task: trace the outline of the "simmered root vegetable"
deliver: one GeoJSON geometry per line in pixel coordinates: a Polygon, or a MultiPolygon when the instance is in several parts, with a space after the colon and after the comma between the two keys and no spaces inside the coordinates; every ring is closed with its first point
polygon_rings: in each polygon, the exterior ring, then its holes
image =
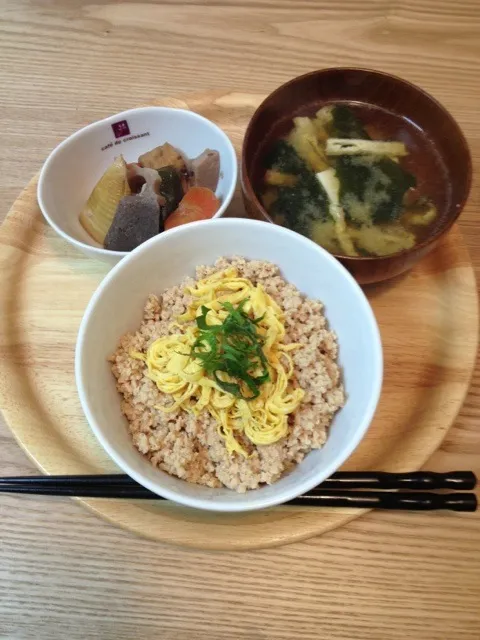
{"type": "Polygon", "coordinates": [[[220,207],[220,202],[211,191],[210,189],[203,187],[192,187],[183,198],[180,202],[177,208],[167,219],[165,223],[165,231],[178,226],[190,222],[209,219],[213,217],[220,207]]]}
{"type": "MultiPolygon", "coordinates": [[[[89,235],[106,249],[116,251],[130,251],[143,242],[166,229],[193,221],[212,217],[221,205],[215,194],[220,176],[220,156],[218,151],[207,149],[189,162],[180,151],[167,142],[139,156],[138,161],[127,164],[122,156],[117,157],[97,183],[79,217],[80,222],[89,235]]],[[[298,177],[272,170],[271,180],[273,185],[295,185],[298,177]]]]}
{"type": "Polygon", "coordinates": [[[170,165],[180,172],[186,172],[186,162],[182,154],[174,147],[170,143],[165,143],[140,156],[137,163],[142,167],[151,168],[157,170],[170,165]]]}
{"type": "Polygon", "coordinates": [[[353,109],[344,104],[332,104],[322,108],[312,117],[297,117],[293,119],[293,127],[286,137],[275,141],[265,159],[264,188],[260,195],[263,205],[275,222],[306,235],[333,253],[351,256],[369,255],[374,256],[388,255],[413,247],[422,230],[435,222],[437,211],[434,203],[416,191],[416,178],[402,167],[402,160],[409,152],[405,144],[396,140],[373,140],[353,109]]]}
{"type": "Polygon", "coordinates": [[[103,244],[108,231],[114,218],[118,206],[121,200],[131,192],[127,178],[127,166],[123,157],[119,155],[107,169],[94,188],[79,218],[82,225],[89,235],[98,243],[103,244]]]}

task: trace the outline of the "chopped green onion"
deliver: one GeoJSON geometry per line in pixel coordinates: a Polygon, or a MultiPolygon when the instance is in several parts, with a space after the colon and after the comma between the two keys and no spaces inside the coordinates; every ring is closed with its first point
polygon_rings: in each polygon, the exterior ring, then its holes
{"type": "Polygon", "coordinates": [[[229,313],[221,324],[210,325],[207,323],[208,307],[202,305],[200,314],[196,319],[199,334],[192,347],[191,356],[199,360],[206,373],[211,375],[221,389],[235,396],[248,400],[258,397],[260,385],[270,380],[266,357],[262,349],[263,341],[257,332],[257,326],[262,318],[252,319],[243,309],[248,299],[243,299],[236,308],[228,301],[221,305],[229,313]],[[219,373],[226,374],[230,380],[226,381],[219,377],[219,373]],[[252,394],[245,395],[243,391],[247,387],[252,394]],[[256,371],[260,371],[259,375],[253,375],[256,371]]]}

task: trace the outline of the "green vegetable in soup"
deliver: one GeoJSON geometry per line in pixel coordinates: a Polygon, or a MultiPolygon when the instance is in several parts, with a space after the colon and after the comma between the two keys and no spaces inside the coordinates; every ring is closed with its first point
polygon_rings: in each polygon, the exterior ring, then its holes
{"type": "Polygon", "coordinates": [[[326,196],[314,174],[300,157],[292,146],[285,140],[277,140],[266,158],[265,166],[270,177],[272,171],[283,176],[296,176],[296,183],[290,186],[286,185],[278,186],[274,193],[271,185],[264,193],[262,198],[267,210],[276,222],[283,224],[296,231],[310,237],[311,224],[313,220],[328,219],[328,208],[326,196]]]}
{"type": "Polygon", "coordinates": [[[335,105],[332,111],[332,122],[330,136],[336,138],[365,139],[369,139],[369,137],[363,126],[348,106],[340,104],[341,105],[335,105]]]}
{"type": "MultiPolygon", "coordinates": [[[[343,155],[330,159],[335,162],[336,174],[341,184],[340,195],[340,202],[347,220],[355,224],[387,223],[399,219],[403,208],[403,196],[408,189],[416,184],[415,178],[401,167],[399,163],[388,157],[378,155],[374,152],[370,155],[343,155]]],[[[369,140],[369,137],[361,123],[350,108],[344,105],[336,105],[333,110],[332,138],[352,139],[361,145],[361,140],[369,140]]],[[[386,146],[400,143],[388,143],[375,141],[367,143],[374,149],[376,144],[386,146]]],[[[400,144],[403,153],[404,145],[400,144]]]]}
{"type": "Polygon", "coordinates": [[[346,218],[355,224],[376,223],[386,223],[399,219],[403,209],[403,199],[405,192],[416,184],[414,176],[405,171],[399,164],[389,158],[373,156],[341,156],[336,161],[336,173],[341,185],[340,192],[340,201],[345,213],[346,218]]]}
{"type": "Polygon", "coordinates": [[[272,170],[280,173],[297,175],[306,171],[307,168],[304,162],[299,156],[293,147],[285,139],[278,139],[273,144],[265,159],[265,168],[268,170],[272,170]]]}
{"type": "Polygon", "coordinates": [[[298,182],[294,187],[279,187],[277,191],[277,197],[271,208],[271,212],[274,217],[280,216],[285,222],[288,227],[309,237],[313,220],[323,220],[328,219],[328,206],[325,195],[320,185],[317,181],[314,174],[305,173],[300,176],[298,182]]]}

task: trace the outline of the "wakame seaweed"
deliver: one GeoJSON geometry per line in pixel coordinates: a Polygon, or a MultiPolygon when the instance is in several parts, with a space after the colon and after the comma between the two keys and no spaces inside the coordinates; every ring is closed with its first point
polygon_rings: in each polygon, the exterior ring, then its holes
{"type": "Polygon", "coordinates": [[[274,142],[268,152],[265,158],[265,168],[277,171],[283,173],[298,175],[308,170],[307,166],[297,153],[291,144],[282,138],[274,142]]]}
{"type": "MultiPolygon", "coordinates": [[[[360,204],[364,211],[369,211],[370,221],[374,223],[387,223],[398,219],[403,209],[403,199],[405,192],[416,184],[415,177],[403,169],[400,164],[387,157],[357,156],[346,156],[337,157],[335,164],[336,174],[340,182],[340,201],[346,217],[350,222],[359,223],[351,206],[354,201],[360,204]]],[[[345,105],[336,105],[332,112],[332,137],[355,139],[370,139],[360,120],[356,117],[352,109],[345,105]]]]}
{"type": "Polygon", "coordinates": [[[352,110],[348,106],[340,104],[335,106],[332,111],[331,137],[339,138],[358,139],[370,139],[370,138],[359,119],[355,115],[352,110]]]}
{"type": "Polygon", "coordinates": [[[328,218],[328,206],[326,196],[313,171],[310,170],[291,145],[286,140],[277,140],[269,151],[265,161],[266,168],[285,173],[292,174],[298,177],[297,183],[291,187],[284,186],[278,187],[276,200],[272,205],[270,211],[274,217],[281,216],[285,219],[288,227],[306,236],[310,236],[312,222],[316,220],[324,220],[328,218]]]}
{"type": "Polygon", "coordinates": [[[340,183],[340,201],[347,219],[354,223],[358,221],[352,208],[352,202],[360,203],[369,213],[370,220],[374,223],[386,223],[399,219],[403,209],[403,198],[406,191],[417,184],[414,176],[403,169],[400,164],[386,157],[358,156],[340,156],[336,162],[336,173],[340,183]]]}

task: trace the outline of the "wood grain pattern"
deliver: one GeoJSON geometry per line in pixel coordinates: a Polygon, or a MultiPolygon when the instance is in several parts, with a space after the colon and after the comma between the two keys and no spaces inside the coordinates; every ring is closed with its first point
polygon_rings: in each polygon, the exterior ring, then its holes
{"type": "MultiPolygon", "coordinates": [[[[117,471],[91,433],[78,401],[74,376],[74,350],[79,324],[88,300],[109,267],[84,256],[64,242],[44,223],[36,201],[36,178],[14,204],[0,231],[0,305],[4,312],[0,318],[0,400],[5,418],[19,443],[42,470],[53,475],[117,471]]],[[[416,470],[435,452],[459,411],[468,387],[477,346],[478,322],[476,286],[469,258],[457,232],[447,236],[438,249],[407,275],[390,282],[366,288],[380,327],[385,357],[385,379],[375,419],[361,445],[345,466],[349,469],[416,470]],[[412,298],[419,302],[408,306],[412,298]]],[[[203,549],[250,549],[284,544],[321,534],[360,516],[362,510],[319,510],[284,507],[251,514],[210,514],[156,502],[85,500],[81,502],[111,521],[152,539],[203,549]]],[[[198,93],[191,98],[162,100],[163,105],[190,108],[212,119],[228,133],[240,153],[242,136],[254,108],[255,96],[216,92],[198,93]]],[[[243,215],[237,197],[230,213],[243,215]]]]}
{"type": "MultiPolygon", "coordinates": [[[[480,518],[437,515],[371,513],[329,534],[287,547],[239,554],[186,551],[137,538],[100,520],[72,501],[3,497],[0,529],[0,637],[11,639],[93,638],[112,639],[221,640],[234,637],[243,640],[311,639],[372,640],[477,640],[480,635],[480,518]]],[[[395,73],[423,86],[452,112],[467,136],[474,160],[474,174],[480,167],[480,136],[478,75],[480,10],[477,0],[377,0],[328,2],[323,0],[205,0],[120,3],[103,0],[90,4],[76,0],[0,0],[1,99],[0,191],[3,217],[50,151],[60,140],[91,120],[165,96],[221,87],[263,95],[294,75],[324,66],[357,64],[395,73]]],[[[478,468],[480,449],[480,369],[477,365],[464,408],[428,467],[433,469],[478,468]]],[[[479,183],[476,177],[470,200],[459,222],[477,273],[480,268],[479,183]]],[[[36,472],[2,422],[0,428],[2,474],[36,472]]]]}

